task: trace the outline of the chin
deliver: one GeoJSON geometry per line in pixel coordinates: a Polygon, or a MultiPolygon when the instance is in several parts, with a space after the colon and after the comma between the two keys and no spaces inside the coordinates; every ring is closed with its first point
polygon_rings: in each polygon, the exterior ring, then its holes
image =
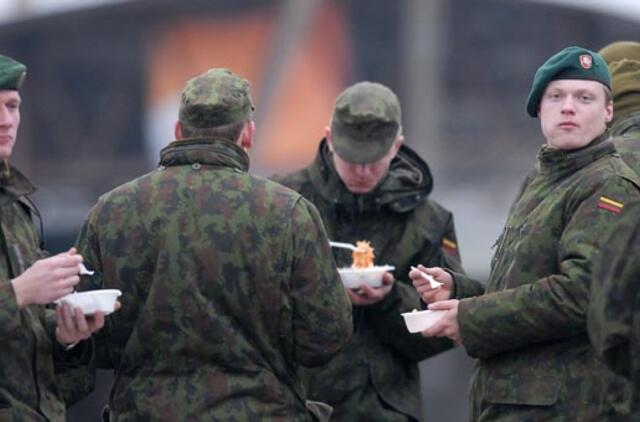
{"type": "Polygon", "coordinates": [[[366,187],[358,187],[348,186],[348,190],[353,193],[358,194],[364,194],[369,192],[373,189],[366,187]]]}

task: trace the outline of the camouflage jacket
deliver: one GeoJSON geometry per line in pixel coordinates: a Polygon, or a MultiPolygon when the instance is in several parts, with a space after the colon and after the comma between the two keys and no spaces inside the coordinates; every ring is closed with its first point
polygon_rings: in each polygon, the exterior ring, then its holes
{"type": "MultiPolygon", "coordinates": [[[[350,343],[332,360],[325,366],[305,372],[311,398],[334,405],[334,416],[337,421],[376,420],[384,421],[420,419],[420,382],[417,362],[452,347],[451,343],[444,339],[425,340],[421,335],[408,333],[400,313],[421,308],[421,302],[408,277],[410,266],[419,264],[444,266],[460,271],[461,266],[452,214],[428,197],[432,187],[432,178],[426,163],[408,147],[403,146],[391,165],[390,173],[377,189],[367,195],[354,195],[348,191],[333,168],[326,141],[322,141],[315,161],[305,169],[276,180],[296,190],[317,206],[331,239],[338,241],[354,242],[358,240],[369,240],[376,251],[375,263],[395,265],[396,283],[384,300],[372,306],[354,308],[354,335],[350,343]]],[[[337,249],[333,252],[340,267],[348,267],[352,264],[350,252],[337,249]]]]}
{"type": "Polygon", "coordinates": [[[623,159],[633,171],[640,175],[640,113],[634,113],[613,124],[610,132],[617,150],[621,155],[623,159]]]}
{"type": "MultiPolygon", "coordinates": [[[[10,280],[20,275],[37,260],[45,256],[39,247],[39,239],[31,220],[32,204],[24,198],[35,191],[32,184],[16,169],[0,161],[0,248],[0,329],[2,341],[2,351],[0,355],[0,421],[65,421],[65,404],[56,374],[84,361],[88,349],[83,345],[72,353],[66,353],[54,338],[55,320],[53,311],[34,305],[19,309],[10,280]]],[[[66,386],[74,388],[79,385],[68,378],[66,386]]]]}
{"type": "Polygon", "coordinates": [[[603,250],[601,258],[595,265],[593,282],[591,288],[591,298],[588,319],[588,330],[591,341],[598,354],[612,370],[630,380],[633,384],[632,411],[636,412],[640,410],[640,311],[640,260],[638,256],[638,245],[640,245],[640,202],[624,207],[624,215],[605,241],[610,246],[603,250]]]}
{"type": "Polygon", "coordinates": [[[110,401],[111,421],[165,420],[169,421],[256,420],[307,421],[313,418],[305,407],[305,391],[295,373],[297,366],[321,365],[340,349],[352,333],[351,308],[330,253],[327,237],[316,209],[296,192],[248,173],[249,158],[241,147],[225,140],[197,139],[175,141],[161,151],[161,167],[102,196],[89,214],[78,239],[78,248],[97,275],[86,279],[84,288],[116,288],[122,290],[122,309],[109,316],[104,328],[96,338],[99,367],[116,369],[110,401]]]}
{"type": "MultiPolygon", "coordinates": [[[[618,223],[625,203],[640,199],[637,177],[620,158],[611,142],[599,139],[582,149],[569,152],[543,147],[538,156],[540,169],[524,189],[512,207],[493,259],[490,277],[484,295],[461,300],[458,313],[462,342],[470,356],[479,358],[471,385],[472,420],[488,421],[557,420],[600,421],[628,413],[629,384],[608,370],[596,357],[586,334],[586,319],[593,268],[605,246],[601,234],[618,223]]],[[[456,275],[459,297],[480,293],[470,280],[456,275]]]]}
{"type": "MultiPolygon", "coordinates": [[[[606,243],[610,246],[603,250],[601,258],[595,267],[591,291],[592,298],[588,321],[589,335],[598,354],[607,363],[608,367],[633,382],[632,410],[636,412],[640,410],[640,362],[637,357],[640,352],[640,316],[637,311],[639,297],[637,288],[640,275],[640,265],[637,256],[640,216],[640,205],[625,207],[625,214],[613,230],[606,243]]],[[[611,129],[613,140],[624,161],[638,174],[640,174],[640,113],[634,113],[616,123],[611,129]]]]}

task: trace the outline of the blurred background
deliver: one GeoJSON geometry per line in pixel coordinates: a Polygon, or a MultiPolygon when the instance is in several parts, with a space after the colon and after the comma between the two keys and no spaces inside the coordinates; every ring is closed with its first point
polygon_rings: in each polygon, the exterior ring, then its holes
{"type": "MultiPolygon", "coordinates": [[[[186,80],[211,67],[228,67],[252,81],[256,109],[257,137],[252,156],[252,171],[265,176],[301,168],[312,159],[329,118],[335,96],[348,85],[360,80],[379,81],[393,88],[402,102],[405,140],[430,163],[436,184],[432,197],[454,212],[463,260],[468,273],[483,281],[487,275],[493,245],[521,179],[534,164],[536,151],[542,144],[538,121],[525,115],[524,104],[533,74],[547,57],[570,44],[597,50],[616,39],[638,40],[640,32],[640,2],[636,0],[515,1],[511,0],[161,0],[1,0],[0,5],[0,51],[27,64],[28,74],[23,93],[22,123],[13,161],[40,188],[34,198],[44,217],[47,248],[54,253],[71,247],[86,214],[101,193],[156,167],[159,149],[171,141],[180,92],[186,80]]],[[[463,421],[467,419],[467,384],[473,363],[460,348],[421,363],[425,421],[463,421]]],[[[68,421],[99,421],[99,410],[108,399],[110,372],[101,371],[97,392],[72,408],[68,421]]]]}

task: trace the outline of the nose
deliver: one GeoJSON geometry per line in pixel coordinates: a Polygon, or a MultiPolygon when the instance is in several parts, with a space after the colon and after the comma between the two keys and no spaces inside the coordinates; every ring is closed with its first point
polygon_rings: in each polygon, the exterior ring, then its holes
{"type": "Polygon", "coordinates": [[[369,166],[366,164],[357,164],[354,169],[357,176],[361,177],[365,177],[366,176],[370,173],[369,166]]]}
{"type": "Polygon", "coordinates": [[[562,110],[561,108],[562,113],[567,114],[571,114],[575,113],[575,106],[573,98],[570,96],[566,96],[562,104],[562,110]]]}
{"type": "Polygon", "coordinates": [[[11,124],[11,120],[9,111],[5,105],[0,105],[0,126],[6,126],[11,124]]]}

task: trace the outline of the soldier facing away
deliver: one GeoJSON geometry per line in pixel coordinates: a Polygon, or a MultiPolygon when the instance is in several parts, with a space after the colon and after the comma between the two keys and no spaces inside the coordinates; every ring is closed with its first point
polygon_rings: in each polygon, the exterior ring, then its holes
{"type": "MultiPolygon", "coordinates": [[[[361,82],[347,88],[336,99],[332,117],[315,159],[309,166],[297,172],[274,179],[299,192],[318,208],[332,240],[352,242],[368,239],[374,248],[376,264],[394,264],[396,275],[405,276],[413,264],[425,262],[462,271],[452,214],[428,197],[433,185],[429,167],[417,153],[403,144],[400,104],[395,94],[381,83],[361,82]]],[[[426,341],[417,334],[409,334],[400,314],[421,307],[420,298],[407,280],[395,281],[391,273],[386,273],[382,288],[372,288],[366,285],[346,290],[354,307],[354,336],[347,346],[326,365],[303,371],[310,398],[328,403],[334,407],[334,416],[336,421],[412,421],[421,419],[419,361],[453,347],[448,339],[426,341]]],[[[351,266],[351,255],[336,249],[336,257],[341,267],[351,266]]]]}
{"type": "MultiPolygon", "coordinates": [[[[20,121],[21,87],[26,74],[26,66],[8,57],[0,54],[0,337],[3,341],[0,356],[0,421],[65,421],[65,399],[68,404],[80,398],[70,395],[87,393],[59,388],[60,376],[82,364],[88,364],[93,349],[91,342],[83,342],[71,350],[73,344],[87,338],[105,322],[101,313],[86,319],[81,311],[72,311],[67,304],[54,311],[43,306],[71,292],[79,280],[79,265],[83,258],[72,250],[47,258],[40,246],[39,235],[34,229],[31,218],[37,211],[28,196],[36,190],[28,179],[8,163],[16,142],[20,121]]],[[[92,389],[92,384],[83,388],[92,389]]]]}
{"type": "Polygon", "coordinates": [[[640,175],[640,43],[628,41],[619,41],[608,45],[599,51],[608,64],[612,79],[612,94],[614,105],[614,117],[611,123],[610,131],[614,144],[624,160],[636,173],[640,175]]]}
{"type": "MultiPolygon", "coordinates": [[[[631,407],[636,419],[640,421],[640,316],[639,312],[640,262],[638,258],[638,249],[640,233],[640,203],[633,206],[629,206],[620,222],[606,238],[610,246],[603,251],[600,259],[595,267],[591,293],[592,298],[588,320],[589,334],[593,345],[599,355],[611,369],[630,380],[633,385],[631,407]]],[[[612,126],[613,139],[624,160],[640,175],[640,60],[640,42],[616,42],[603,49],[605,59],[616,59],[609,62],[612,78],[615,122],[612,126]]]]}
{"type": "Polygon", "coordinates": [[[614,114],[610,93],[611,80],[607,65],[598,54],[580,47],[568,47],[548,59],[536,72],[527,103],[528,115],[539,118],[546,144],[538,151],[538,171],[529,179],[511,209],[493,257],[490,276],[486,287],[462,275],[435,268],[423,268],[446,286],[436,291],[422,282],[417,272],[410,273],[415,285],[430,309],[447,311],[436,324],[422,333],[426,336],[446,336],[462,344],[469,355],[478,359],[471,383],[471,419],[475,421],[544,421],[557,420],[602,421],[628,415],[629,383],[609,371],[597,357],[587,338],[586,322],[593,268],[603,250],[610,247],[601,236],[605,231],[618,223],[627,210],[625,204],[640,198],[637,177],[619,156],[604,130],[614,114]]]}
{"type": "Polygon", "coordinates": [[[280,185],[247,173],[255,126],[248,81],[225,69],[212,69],[188,81],[184,89],[175,130],[176,140],[161,150],[160,167],[105,194],[91,210],[78,239],[78,248],[98,274],[86,281],[88,287],[121,288],[123,309],[109,317],[102,335],[98,337],[98,366],[116,369],[110,400],[111,421],[165,420],[178,421],[246,420],[313,421],[318,409],[306,402],[305,392],[295,372],[297,367],[322,365],[343,346],[352,333],[351,306],[342,287],[318,211],[300,195],[280,185]]]}

